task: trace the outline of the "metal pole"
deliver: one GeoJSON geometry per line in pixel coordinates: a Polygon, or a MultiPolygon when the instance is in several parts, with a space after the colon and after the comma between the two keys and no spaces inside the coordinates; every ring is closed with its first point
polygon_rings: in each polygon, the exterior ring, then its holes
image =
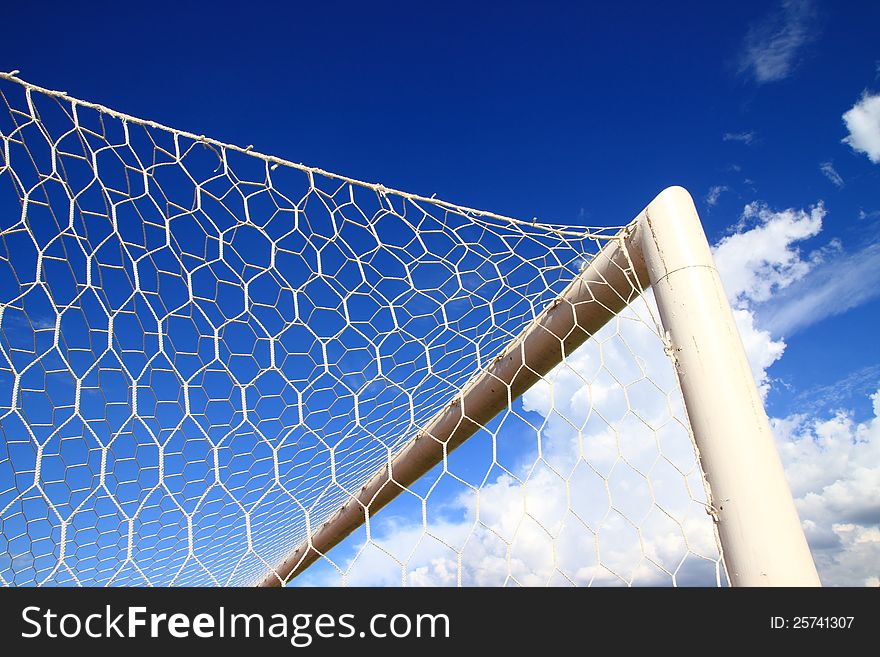
{"type": "Polygon", "coordinates": [[[638,218],[631,242],[634,254],[641,254],[656,300],[664,329],[668,332],[688,417],[711,492],[724,561],[732,586],[820,586],[819,580],[773,439],[773,434],[692,198],[679,186],[665,189],[638,218]]]}
{"type": "Polygon", "coordinates": [[[714,498],[721,501],[717,509],[719,532],[732,585],[819,584],[773,442],[770,429],[690,196],[680,187],[665,190],[618,238],[609,242],[551,305],[439,411],[390,462],[349,498],[343,506],[285,558],[259,585],[281,586],[320,558],[493,418],[628,305],[649,283],[653,283],[664,326],[672,336],[685,402],[714,498]],[[738,451],[738,445],[745,449],[734,458],[727,453],[738,451]],[[753,467],[751,459],[764,460],[753,467]],[[751,481],[752,472],[762,480],[751,481]]]}

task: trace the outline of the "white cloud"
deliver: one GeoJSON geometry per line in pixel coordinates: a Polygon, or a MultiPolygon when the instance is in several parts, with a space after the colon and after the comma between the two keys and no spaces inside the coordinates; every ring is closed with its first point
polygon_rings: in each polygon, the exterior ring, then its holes
{"type": "Polygon", "coordinates": [[[759,84],[783,79],[789,76],[795,67],[798,54],[804,46],[815,37],[815,12],[812,0],[784,0],[779,8],[759,22],[753,25],[746,34],[740,55],[739,68],[740,73],[750,73],[759,84]]]}
{"type": "Polygon", "coordinates": [[[847,373],[842,377],[820,383],[795,392],[792,402],[791,407],[796,408],[802,413],[817,415],[825,413],[830,409],[838,409],[856,398],[862,398],[877,388],[880,377],[880,363],[872,363],[847,373]]]}
{"type": "Polygon", "coordinates": [[[870,95],[866,92],[858,102],[849,110],[843,114],[842,118],[849,132],[848,136],[842,140],[857,152],[865,153],[872,163],[880,163],[880,94],[870,95]]]}
{"type": "Polygon", "coordinates": [[[718,201],[721,194],[729,190],[728,186],[720,185],[715,185],[710,188],[706,196],[706,201],[707,205],[711,207],[716,205],[718,201]]]}
{"type": "Polygon", "coordinates": [[[832,162],[825,162],[820,164],[820,170],[836,187],[840,188],[844,187],[844,181],[837,171],[835,169],[832,162]]]}
{"type": "Polygon", "coordinates": [[[862,586],[876,584],[880,561],[880,436],[880,390],[872,396],[874,417],[859,424],[847,412],[839,411],[828,419],[797,416],[772,420],[777,442],[796,503],[822,579],[827,584],[862,586]]]}
{"type": "Polygon", "coordinates": [[[726,132],[722,137],[723,141],[734,141],[741,142],[747,145],[750,145],[756,141],[756,133],[752,131],[745,131],[737,133],[726,132]]]}
{"type": "Polygon", "coordinates": [[[839,315],[880,295],[880,243],[872,243],[852,253],[843,253],[838,243],[833,242],[818,256],[810,274],[776,296],[771,303],[763,304],[755,310],[760,322],[775,335],[790,335],[829,317],[839,315]],[[828,256],[829,250],[834,255],[828,256]]]}
{"type": "Polygon", "coordinates": [[[842,312],[862,302],[880,290],[880,286],[869,283],[880,274],[871,274],[869,270],[878,270],[875,257],[865,251],[842,258],[840,243],[833,240],[823,247],[803,255],[798,244],[821,233],[825,209],[821,202],[807,210],[789,209],[775,212],[760,202],[746,205],[738,224],[738,231],[720,240],[713,249],[715,261],[734,310],[734,315],[759,390],[765,398],[771,387],[767,369],[782,357],[786,344],[781,337],[832,314],[842,312]]]}
{"type": "Polygon", "coordinates": [[[744,341],[750,341],[750,335],[760,335],[762,330],[769,334],[756,342],[752,363],[759,384],[766,393],[767,380],[758,375],[782,355],[777,345],[785,346],[781,339],[829,317],[841,314],[880,295],[880,242],[870,242],[854,252],[846,252],[839,241],[833,240],[804,254],[797,244],[819,234],[826,211],[821,202],[807,210],[788,209],[776,212],[762,204],[753,203],[746,206],[738,225],[739,231],[722,239],[713,249],[716,263],[732,305],[746,313],[735,313],[744,341]]]}
{"type": "Polygon", "coordinates": [[[745,207],[739,225],[740,231],[722,239],[713,249],[717,267],[721,273],[727,294],[736,307],[743,307],[749,303],[765,301],[773,294],[806,275],[814,264],[810,259],[804,260],[795,244],[805,239],[815,236],[821,231],[825,210],[821,202],[807,211],[790,209],[779,212],[772,211],[765,204],[751,203],[745,207]],[[755,227],[743,231],[744,226],[756,221],[755,227]]]}

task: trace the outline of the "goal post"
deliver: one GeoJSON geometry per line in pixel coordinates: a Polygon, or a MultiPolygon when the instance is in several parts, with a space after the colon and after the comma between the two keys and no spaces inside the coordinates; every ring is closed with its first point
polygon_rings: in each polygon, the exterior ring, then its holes
{"type": "Polygon", "coordinates": [[[128,115],[0,73],[0,585],[263,585],[361,585],[819,585],[819,581],[738,332],[692,200],[683,188],[667,188],[628,225],[595,227],[527,221],[355,179],[128,115]]]}
{"type": "Polygon", "coordinates": [[[700,461],[708,484],[708,508],[715,522],[731,586],[816,586],[820,584],[774,441],[769,422],[692,198],[684,188],[673,185],[660,193],[616,239],[610,240],[575,280],[483,370],[444,406],[388,465],[375,474],[361,490],[259,583],[263,586],[279,586],[304,571],[502,411],[594,334],[632,301],[632,295],[652,286],[685,403],[700,461]]]}
{"type": "Polygon", "coordinates": [[[759,392],[755,384],[733,316],[692,199],[684,189],[672,186],[660,194],[636,219],[630,242],[632,251],[646,271],[668,339],[701,464],[709,485],[711,507],[718,531],[726,570],[732,586],[819,586],[819,579],[792,497],[759,392]]]}

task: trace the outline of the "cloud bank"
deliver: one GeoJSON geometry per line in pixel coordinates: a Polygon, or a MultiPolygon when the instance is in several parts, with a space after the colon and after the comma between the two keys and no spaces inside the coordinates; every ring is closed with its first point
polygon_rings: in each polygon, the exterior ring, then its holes
{"type": "Polygon", "coordinates": [[[847,411],[838,411],[828,418],[813,418],[797,415],[773,421],[778,446],[805,530],[824,583],[848,586],[878,586],[880,571],[880,390],[871,395],[874,416],[866,422],[856,422],[847,411]]]}

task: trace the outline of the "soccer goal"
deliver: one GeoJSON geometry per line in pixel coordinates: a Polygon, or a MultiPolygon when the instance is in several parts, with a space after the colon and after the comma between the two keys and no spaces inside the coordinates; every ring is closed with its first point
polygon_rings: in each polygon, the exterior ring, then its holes
{"type": "Polygon", "coordinates": [[[0,74],[0,582],[6,585],[290,585],[353,584],[463,585],[815,585],[819,583],[745,353],[692,200],[681,187],[666,189],[625,226],[594,228],[518,220],[360,181],[149,122],[23,82],[14,74],[0,74]]]}

